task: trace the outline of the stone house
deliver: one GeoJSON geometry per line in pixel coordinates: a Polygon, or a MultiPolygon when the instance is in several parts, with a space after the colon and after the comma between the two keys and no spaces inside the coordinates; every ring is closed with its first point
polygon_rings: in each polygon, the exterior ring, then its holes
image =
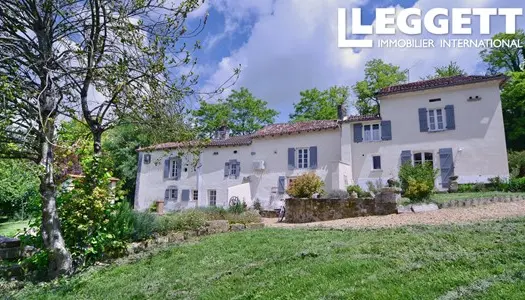
{"type": "Polygon", "coordinates": [[[414,164],[429,162],[440,171],[435,185],[439,189],[447,189],[450,176],[459,176],[458,183],[485,182],[492,177],[508,177],[507,155],[499,88],[507,78],[503,76],[457,76],[439,79],[404,84],[383,89],[376,94],[381,102],[381,116],[343,116],[340,109],[338,120],[325,120],[269,125],[253,134],[245,136],[229,136],[226,128],[219,130],[215,139],[208,143],[167,143],[139,149],[139,163],[135,204],[136,210],[145,210],[158,200],[164,200],[166,210],[177,210],[195,207],[228,206],[229,200],[234,196],[250,205],[258,200],[266,210],[276,208],[285,196],[286,187],[297,176],[306,172],[314,172],[323,179],[326,191],[343,189],[354,183],[366,188],[367,182],[386,182],[389,178],[396,177],[402,161],[414,164]],[[198,146],[197,154],[187,150],[198,146]]]}

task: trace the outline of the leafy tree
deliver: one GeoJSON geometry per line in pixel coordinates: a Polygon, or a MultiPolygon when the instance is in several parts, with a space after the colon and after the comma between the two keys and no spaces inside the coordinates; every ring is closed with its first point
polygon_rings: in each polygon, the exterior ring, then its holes
{"type": "Polygon", "coordinates": [[[333,86],[326,90],[321,91],[316,88],[300,92],[301,99],[298,103],[294,103],[294,113],[290,114],[289,117],[291,121],[324,120],[328,120],[337,119],[337,109],[338,105],[342,105],[345,109],[348,105],[349,91],[349,87],[345,86],[333,86]]]}
{"type": "Polygon", "coordinates": [[[452,61],[447,65],[443,66],[434,68],[435,72],[435,74],[427,76],[427,77],[422,79],[428,79],[426,80],[433,79],[442,78],[456,76],[461,75],[465,75],[467,74],[456,62],[452,61]]]}
{"type": "Polygon", "coordinates": [[[480,55],[483,61],[488,64],[488,73],[491,74],[514,72],[520,72],[524,70],[525,56],[525,30],[520,29],[514,34],[499,33],[493,36],[492,40],[520,40],[522,47],[495,47],[481,51],[480,55]]]}
{"type": "Polygon", "coordinates": [[[380,106],[379,99],[375,98],[375,93],[381,89],[390,86],[400,84],[407,81],[407,76],[406,71],[400,69],[400,67],[387,63],[380,59],[374,59],[367,62],[365,66],[365,79],[356,83],[352,88],[357,97],[355,104],[357,110],[360,115],[380,115],[380,106]]]}
{"type": "Polygon", "coordinates": [[[267,125],[272,124],[279,113],[276,111],[267,107],[268,103],[252,95],[249,90],[242,87],[239,91],[233,90],[231,94],[225,99],[221,99],[216,103],[208,103],[201,100],[199,109],[193,112],[199,132],[205,137],[211,138],[220,126],[226,125],[234,135],[244,135],[253,133],[267,125]]]}
{"type": "Polygon", "coordinates": [[[186,22],[188,14],[200,5],[200,0],[168,1],[163,0],[141,1],[116,1],[94,0],[80,1],[58,0],[0,1],[0,52],[4,55],[0,61],[0,91],[4,96],[4,105],[0,114],[0,125],[3,130],[0,137],[0,152],[3,157],[28,159],[39,164],[40,190],[42,201],[42,242],[49,254],[49,276],[54,277],[72,271],[71,255],[65,245],[56,206],[55,153],[57,119],[62,115],[75,119],[83,119],[93,137],[93,153],[97,154],[101,152],[102,133],[116,124],[123,115],[144,125],[152,123],[157,131],[162,127],[170,133],[177,132],[184,121],[182,115],[176,123],[165,115],[181,114],[182,100],[189,95],[194,95],[198,77],[193,70],[196,62],[192,57],[193,51],[201,46],[198,42],[188,48],[186,42],[198,34],[206,21],[205,17],[195,28],[186,22]],[[101,97],[92,97],[96,90],[101,97]]]}
{"type": "Polygon", "coordinates": [[[21,160],[14,160],[0,159],[0,216],[5,216],[12,217],[16,216],[23,219],[27,216],[26,211],[28,205],[38,200],[38,175],[34,172],[35,166],[32,162],[21,160]]]}
{"type": "Polygon", "coordinates": [[[525,72],[514,72],[510,74],[511,78],[504,88],[501,95],[502,101],[502,106],[507,144],[507,148],[518,151],[519,150],[525,150],[525,72]]]}

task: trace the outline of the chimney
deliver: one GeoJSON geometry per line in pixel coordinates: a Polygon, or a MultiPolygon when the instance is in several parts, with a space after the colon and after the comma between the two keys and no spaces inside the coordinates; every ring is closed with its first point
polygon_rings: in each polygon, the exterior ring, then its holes
{"type": "Polygon", "coordinates": [[[337,105],[337,116],[338,120],[343,120],[344,116],[343,107],[343,105],[337,105]]]}
{"type": "Polygon", "coordinates": [[[219,140],[225,140],[229,138],[229,128],[225,125],[221,125],[223,126],[220,126],[216,133],[216,139],[219,140]]]}

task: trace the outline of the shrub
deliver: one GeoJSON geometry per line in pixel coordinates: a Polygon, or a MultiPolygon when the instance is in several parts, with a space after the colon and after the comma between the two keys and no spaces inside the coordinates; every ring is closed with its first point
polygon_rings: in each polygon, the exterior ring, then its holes
{"type": "Polygon", "coordinates": [[[240,214],[236,214],[230,213],[225,216],[225,219],[231,224],[237,223],[244,224],[253,223],[257,223],[261,222],[261,217],[260,215],[257,211],[251,210],[244,212],[240,214]]]}
{"type": "Polygon", "coordinates": [[[316,173],[310,172],[312,173],[307,173],[297,177],[296,179],[292,181],[286,192],[289,195],[296,198],[310,198],[316,193],[322,193],[323,182],[320,177],[315,174],[316,173]]]}
{"type": "Polygon", "coordinates": [[[125,253],[126,242],[130,240],[133,230],[133,215],[127,203],[121,201],[124,197],[119,185],[114,189],[110,189],[111,175],[104,167],[106,162],[103,158],[97,158],[96,164],[91,156],[82,162],[85,178],[74,179],[72,190],[66,190],[59,194],[57,201],[61,225],[65,242],[73,257],[79,264],[90,263],[103,258],[119,256],[125,253]]]}
{"type": "Polygon", "coordinates": [[[352,192],[354,192],[358,194],[358,196],[362,195],[363,193],[363,192],[362,188],[358,185],[351,185],[347,187],[347,190],[348,194],[352,194],[352,192]]]}
{"type": "Polygon", "coordinates": [[[139,241],[144,240],[151,237],[159,228],[157,217],[156,215],[151,213],[145,212],[133,212],[133,226],[132,239],[135,241],[139,241]]]}
{"type": "Polygon", "coordinates": [[[228,214],[228,211],[222,207],[204,207],[206,208],[201,208],[195,209],[205,214],[207,219],[210,220],[224,220],[226,215],[228,214]]]}
{"type": "Polygon", "coordinates": [[[205,225],[207,218],[206,213],[201,210],[193,209],[164,215],[158,218],[158,232],[163,234],[167,233],[171,231],[177,231],[192,230],[197,229],[205,225]]]}
{"type": "Polygon", "coordinates": [[[382,179],[377,179],[376,182],[369,181],[365,184],[367,184],[368,191],[371,193],[378,194],[380,191],[384,186],[381,180],[382,179]]]}
{"type": "Polygon", "coordinates": [[[411,202],[420,202],[429,199],[433,191],[433,186],[430,186],[427,182],[418,180],[410,176],[407,180],[407,186],[404,192],[404,196],[405,196],[411,200],[411,202]]]}
{"type": "Polygon", "coordinates": [[[400,169],[399,174],[400,181],[404,196],[409,198],[414,202],[418,202],[429,199],[434,190],[434,184],[438,171],[433,169],[432,165],[428,164],[419,164],[414,166],[410,164],[403,164],[400,169]]]}
{"type": "Polygon", "coordinates": [[[254,203],[253,205],[253,209],[258,210],[256,211],[261,211],[262,209],[262,205],[259,199],[257,198],[254,203]]]}
{"type": "Polygon", "coordinates": [[[243,205],[243,203],[238,202],[238,203],[234,205],[229,207],[228,210],[231,213],[239,214],[245,211],[245,201],[243,205]]]}
{"type": "Polygon", "coordinates": [[[343,190],[332,190],[334,191],[330,191],[326,196],[326,198],[335,199],[345,199],[349,198],[349,194],[347,191],[343,190]]]}
{"type": "Polygon", "coordinates": [[[508,185],[508,190],[511,192],[525,192],[525,177],[521,177],[523,178],[513,178],[509,180],[508,185]]]}
{"type": "Polygon", "coordinates": [[[458,187],[458,193],[469,193],[474,192],[475,184],[471,183],[467,183],[469,184],[459,184],[458,187]]]}
{"type": "Polygon", "coordinates": [[[509,168],[511,176],[511,178],[518,178],[525,177],[525,151],[516,151],[512,152],[512,151],[508,153],[508,158],[509,168]]]}
{"type": "Polygon", "coordinates": [[[473,192],[486,192],[487,190],[486,184],[484,183],[475,183],[473,187],[473,192]]]}
{"type": "Polygon", "coordinates": [[[507,191],[508,189],[508,185],[507,181],[498,176],[497,177],[491,178],[488,179],[489,183],[490,184],[486,184],[487,189],[491,191],[507,191]]]}

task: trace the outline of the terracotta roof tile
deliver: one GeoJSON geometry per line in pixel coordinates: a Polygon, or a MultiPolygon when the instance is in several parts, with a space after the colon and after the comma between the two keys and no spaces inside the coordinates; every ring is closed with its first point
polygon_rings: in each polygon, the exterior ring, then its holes
{"type": "Polygon", "coordinates": [[[321,130],[332,129],[338,128],[338,124],[337,120],[316,120],[312,121],[305,121],[290,123],[282,123],[269,125],[258,131],[254,134],[254,138],[275,135],[291,134],[296,133],[321,130]]]}
{"type": "Polygon", "coordinates": [[[506,81],[506,76],[502,75],[486,76],[474,76],[476,75],[469,76],[459,75],[450,77],[427,80],[392,86],[382,89],[375,94],[378,96],[383,96],[402,93],[413,92],[446,87],[470,84],[489,81],[498,80],[502,82],[506,81]]]}
{"type": "MultiPolygon", "coordinates": [[[[200,141],[170,142],[141,148],[136,151],[149,151],[175,149],[186,147],[209,147],[232,146],[240,146],[249,145],[252,143],[252,139],[261,137],[277,135],[292,134],[300,133],[304,132],[326,130],[338,128],[340,120],[316,120],[312,121],[306,121],[290,123],[284,123],[274,124],[266,126],[252,135],[234,136],[224,140],[212,140],[208,142],[200,141]]],[[[380,120],[382,118],[375,116],[348,116],[341,122],[350,122],[376,120],[380,120]]]]}
{"type": "Polygon", "coordinates": [[[171,142],[159,144],[147,147],[140,148],[136,151],[143,151],[164,150],[181,148],[188,147],[201,147],[238,146],[250,145],[252,141],[252,135],[245,135],[243,136],[233,136],[227,139],[223,140],[212,140],[208,142],[195,140],[196,141],[176,142],[171,142]]]}

